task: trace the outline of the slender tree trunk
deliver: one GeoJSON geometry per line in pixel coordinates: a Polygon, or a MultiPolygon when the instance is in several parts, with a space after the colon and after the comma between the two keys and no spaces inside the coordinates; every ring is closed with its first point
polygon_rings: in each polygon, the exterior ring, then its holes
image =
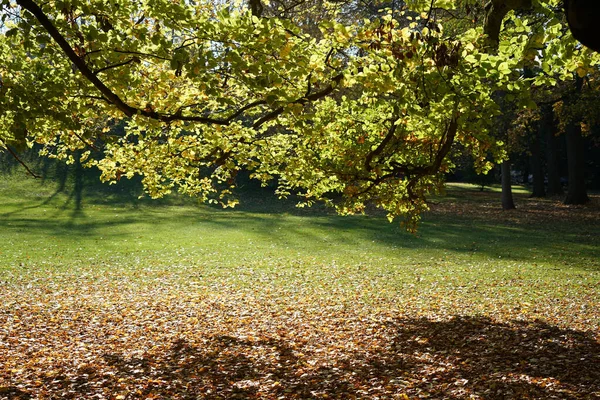
{"type": "Polygon", "coordinates": [[[567,195],[564,204],[584,204],[590,201],[587,193],[585,183],[585,151],[583,141],[581,134],[581,126],[577,123],[569,123],[566,129],[567,157],[568,157],[568,175],[569,179],[567,195]]]}
{"type": "Polygon", "coordinates": [[[539,131],[536,129],[531,132],[533,136],[533,141],[531,145],[531,159],[530,157],[533,180],[533,188],[532,192],[531,197],[545,197],[546,193],[545,194],[544,175],[543,171],[542,158],[541,143],[539,131]]]}
{"type": "Polygon", "coordinates": [[[81,164],[80,159],[81,155],[81,151],[77,150],[74,155],[75,159],[75,182],[74,189],[76,210],[82,210],[83,190],[84,183],[83,180],[84,176],[83,175],[83,167],[81,164]]]}
{"type": "Polygon", "coordinates": [[[563,195],[563,190],[560,180],[559,167],[559,160],[558,145],[556,136],[556,127],[554,123],[553,112],[551,106],[542,106],[542,119],[540,124],[541,134],[545,137],[546,145],[546,159],[548,180],[547,193],[548,196],[563,195]]]}
{"type": "Polygon", "coordinates": [[[515,207],[512,193],[511,180],[511,165],[509,160],[504,160],[501,165],[501,171],[502,193],[502,206],[503,210],[515,209],[515,207]]]}

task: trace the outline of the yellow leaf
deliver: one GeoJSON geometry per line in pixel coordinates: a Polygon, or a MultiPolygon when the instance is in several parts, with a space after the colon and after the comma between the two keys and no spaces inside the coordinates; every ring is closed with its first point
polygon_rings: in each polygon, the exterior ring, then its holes
{"type": "Polygon", "coordinates": [[[284,58],[288,56],[292,49],[293,45],[291,42],[287,42],[286,44],[281,50],[279,54],[280,58],[284,58]]]}

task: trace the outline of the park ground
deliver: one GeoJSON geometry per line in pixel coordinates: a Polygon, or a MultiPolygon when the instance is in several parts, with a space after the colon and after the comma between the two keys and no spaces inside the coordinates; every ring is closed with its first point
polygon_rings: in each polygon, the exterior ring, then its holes
{"type": "Polygon", "coordinates": [[[289,201],[276,201],[260,190],[245,194],[242,205],[233,211],[204,206],[178,196],[155,202],[132,195],[127,188],[92,186],[74,193],[72,183],[35,180],[13,170],[0,178],[0,399],[576,399],[600,399],[600,196],[594,194],[589,206],[563,206],[558,199],[529,199],[526,190],[516,190],[517,210],[502,212],[496,188],[481,191],[470,185],[450,185],[446,195],[435,198],[416,236],[378,214],[341,218],[322,208],[298,209],[289,201]]]}

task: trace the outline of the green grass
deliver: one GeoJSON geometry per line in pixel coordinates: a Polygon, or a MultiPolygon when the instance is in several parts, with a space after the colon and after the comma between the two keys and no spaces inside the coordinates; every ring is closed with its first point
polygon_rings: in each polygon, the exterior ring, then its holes
{"type": "MultiPolygon", "coordinates": [[[[600,276],[599,225],[597,220],[571,223],[568,217],[557,221],[549,217],[541,221],[505,220],[498,208],[496,191],[480,193],[477,188],[461,184],[450,185],[446,198],[433,199],[441,204],[456,200],[474,211],[467,216],[443,211],[426,215],[417,235],[408,234],[397,223],[389,224],[382,215],[339,217],[324,209],[296,209],[291,202],[278,203],[266,192],[256,192],[246,198],[240,209],[226,210],[195,204],[192,199],[174,197],[162,202],[138,201],[128,194],[109,198],[92,185],[83,195],[83,208],[76,211],[70,191],[56,192],[56,183],[37,181],[22,175],[6,175],[0,184],[0,279],[26,279],[53,271],[76,274],[82,271],[140,277],[140,268],[149,276],[166,273],[185,281],[199,272],[214,279],[228,279],[240,285],[253,285],[252,275],[258,273],[276,277],[277,284],[294,287],[299,278],[324,291],[323,281],[340,280],[351,291],[366,286],[377,291],[427,293],[433,290],[463,288],[470,300],[485,301],[487,291],[505,297],[506,302],[533,302],[548,296],[586,295],[590,289],[584,284],[598,282],[600,276]],[[479,215],[477,210],[487,208],[494,212],[479,215]]],[[[517,189],[518,201],[526,201],[524,189],[517,189]]]]}
{"type": "MultiPolygon", "coordinates": [[[[98,353],[93,358],[103,371],[115,366],[102,358],[107,346],[123,360],[135,360],[135,351],[153,355],[145,362],[169,364],[164,348],[183,339],[191,346],[218,346],[219,352],[251,343],[223,345],[221,337],[265,337],[242,351],[246,360],[273,348],[272,341],[297,350],[297,363],[306,366],[305,354],[329,354],[327,349],[349,346],[342,355],[328,355],[335,379],[370,386],[373,378],[358,380],[343,373],[346,357],[369,364],[375,344],[384,347],[403,336],[398,332],[410,325],[415,347],[447,331],[454,341],[467,340],[475,327],[486,326],[480,335],[501,338],[489,344],[494,351],[471,348],[471,338],[458,347],[493,355],[505,346],[506,325],[511,327],[512,343],[528,336],[561,341],[573,333],[590,335],[575,344],[581,348],[596,347],[600,326],[600,233],[598,197],[587,207],[564,207],[555,201],[528,199],[525,188],[515,190],[518,209],[507,213],[499,210],[499,193],[495,188],[480,192],[476,186],[450,184],[446,196],[433,199],[432,211],[425,215],[418,234],[411,235],[379,213],[341,218],[322,208],[296,209],[292,201],[276,201],[268,192],[254,188],[243,193],[241,207],[231,211],[197,204],[191,199],[174,196],[161,201],[137,200],[135,185],[108,188],[89,183],[81,194],[79,210],[69,181],[62,191],[54,180],[38,181],[16,172],[4,174],[0,180],[0,324],[24,342],[6,347],[29,355],[28,367],[18,368],[18,357],[2,359],[2,339],[0,335],[0,364],[13,365],[3,376],[0,369],[0,393],[19,390],[37,394],[41,385],[55,395],[71,385],[37,372],[45,369],[67,375],[81,349],[53,338],[63,333],[64,324],[94,335],[84,343],[98,353]],[[28,336],[33,335],[67,361],[48,365],[48,353],[31,353],[28,336]],[[113,343],[114,330],[126,332],[124,340],[113,343]],[[147,330],[155,335],[151,344],[139,333],[147,330]],[[21,388],[14,383],[21,379],[29,383],[21,388]]],[[[422,380],[424,364],[420,358],[400,383],[367,367],[365,375],[376,374],[392,392],[425,397],[422,380]]],[[[487,368],[476,363],[446,358],[455,350],[437,347],[426,350],[444,365],[455,363],[456,371],[487,368]]],[[[128,372],[105,389],[112,393],[134,393],[136,367],[122,367],[128,372]]],[[[323,393],[345,398],[333,383],[323,388],[307,383],[304,394],[285,398],[319,398],[323,393]]],[[[559,389],[587,395],[600,388],[562,377],[568,382],[559,389]]],[[[516,377],[482,356],[488,366],[506,372],[502,381],[491,372],[482,379],[502,386],[516,377]]],[[[258,379],[273,385],[252,395],[266,398],[282,391],[269,378],[258,379]]],[[[566,393],[526,386],[529,394],[536,398],[566,393]]],[[[595,361],[573,361],[598,375],[595,361]]],[[[378,350],[377,363],[401,356],[378,350]]],[[[235,359],[219,368],[236,372],[241,361],[235,359]]],[[[291,385],[299,365],[279,379],[291,385]]],[[[451,397],[446,386],[435,387],[434,396],[451,397]]],[[[557,353],[561,357],[586,358],[585,353],[557,353]]],[[[471,385],[469,393],[485,396],[485,390],[471,385]]],[[[267,377],[282,368],[274,366],[264,370],[267,377]]],[[[171,398],[185,398],[187,388],[171,398]]],[[[517,357],[542,358],[526,352],[517,357]]],[[[211,382],[220,382],[220,376],[210,375],[211,382]]],[[[401,359],[414,356],[405,349],[401,359]]],[[[553,372],[556,365],[550,363],[544,367],[553,372]]],[[[187,385],[196,384],[184,376],[187,385]]],[[[230,398],[226,393],[214,398],[230,398]]]]}

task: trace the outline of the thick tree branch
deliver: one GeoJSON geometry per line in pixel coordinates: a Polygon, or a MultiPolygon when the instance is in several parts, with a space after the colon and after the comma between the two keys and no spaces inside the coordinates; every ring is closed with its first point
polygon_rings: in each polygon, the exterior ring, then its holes
{"type": "Polygon", "coordinates": [[[100,80],[93,71],[91,71],[82,58],[78,56],[65,39],[36,3],[31,0],[17,0],[17,4],[32,13],[48,33],[61,48],[70,61],[75,65],[83,76],[99,90],[110,103],[114,105],[126,115],[130,117],[136,114],[140,114],[150,118],[165,122],[169,122],[177,120],[191,121],[221,125],[228,125],[239,115],[250,108],[257,105],[256,102],[243,108],[239,111],[224,119],[217,119],[208,117],[198,116],[184,117],[176,114],[170,115],[161,114],[150,109],[141,109],[131,106],[126,103],[100,80]]]}
{"type": "Polygon", "coordinates": [[[260,0],[249,0],[249,2],[252,14],[253,15],[259,18],[262,17],[263,7],[263,6],[260,0]]]}
{"type": "Polygon", "coordinates": [[[84,77],[89,81],[113,104],[123,112],[126,116],[132,116],[137,113],[137,109],[125,103],[100,80],[88,67],[83,60],[77,55],[73,49],[48,18],[40,7],[36,3],[31,0],[17,0],[17,4],[32,13],[48,33],[56,42],[71,61],[79,70],[84,77]]]}
{"type": "Polygon", "coordinates": [[[509,11],[514,10],[530,9],[532,6],[532,0],[489,0],[486,6],[486,13],[484,25],[484,32],[487,36],[487,47],[494,52],[496,51],[499,43],[499,36],[503,20],[509,11]]]}
{"type": "MultiPolygon", "coordinates": [[[[388,173],[382,175],[375,178],[354,176],[355,179],[369,182],[369,185],[364,189],[355,195],[365,194],[372,190],[379,184],[389,179],[406,177],[409,181],[408,189],[410,198],[415,197],[411,193],[412,188],[416,183],[419,178],[428,175],[432,175],[438,172],[444,159],[449,152],[455,139],[458,127],[457,118],[453,118],[448,125],[445,130],[435,157],[432,163],[428,165],[417,166],[393,163],[391,169],[387,169],[388,173]]],[[[394,130],[389,130],[388,136],[394,130]]]]}
{"type": "Polygon", "coordinates": [[[398,164],[393,164],[393,170],[397,175],[401,174],[409,177],[414,176],[422,176],[434,174],[439,170],[444,159],[449,152],[455,139],[458,127],[458,123],[455,117],[448,125],[440,142],[440,146],[436,153],[434,160],[431,164],[422,166],[410,166],[398,164]]]}

